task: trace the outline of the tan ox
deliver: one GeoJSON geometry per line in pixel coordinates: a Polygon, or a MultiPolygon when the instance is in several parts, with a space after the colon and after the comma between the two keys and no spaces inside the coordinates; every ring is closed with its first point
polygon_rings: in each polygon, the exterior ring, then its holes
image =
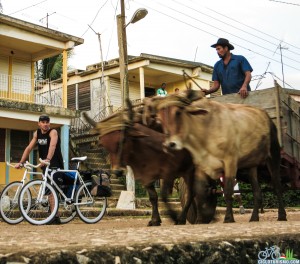
{"type": "Polygon", "coordinates": [[[249,169],[251,182],[254,194],[254,209],[250,221],[258,221],[259,217],[258,212],[262,202],[260,187],[257,178],[257,166],[266,164],[270,173],[279,204],[278,220],[286,220],[286,213],[283,205],[279,171],[280,169],[280,148],[277,137],[277,131],[275,126],[267,114],[264,110],[245,105],[231,104],[223,104],[204,98],[199,99],[199,93],[192,91],[183,96],[171,95],[161,100],[156,107],[158,120],[160,120],[167,138],[164,144],[167,148],[174,150],[186,149],[190,151],[196,168],[198,194],[205,196],[205,188],[208,177],[215,180],[224,174],[225,178],[225,183],[224,194],[227,207],[224,222],[234,222],[232,207],[233,199],[233,191],[234,181],[238,169],[249,169]]]}

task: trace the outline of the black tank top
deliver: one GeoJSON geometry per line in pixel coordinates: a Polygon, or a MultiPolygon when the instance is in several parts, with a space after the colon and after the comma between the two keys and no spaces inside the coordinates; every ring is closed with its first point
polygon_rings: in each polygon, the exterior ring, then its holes
{"type": "MultiPolygon", "coordinates": [[[[41,159],[46,159],[47,157],[51,139],[49,135],[52,129],[48,129],[50,130],[46,132],[48,133],[42,134],[42,133],[40,129],[38,129],[37,132],[37,142],[38,146],[39,156],[41,159]]],[[[64,169],[62,153],[61,152],[61,148],[60,146],[61,144],[59,136],[58,139],[55,151],[53,156],[50,162],[50,168],[57,168],[64,169]]]]}

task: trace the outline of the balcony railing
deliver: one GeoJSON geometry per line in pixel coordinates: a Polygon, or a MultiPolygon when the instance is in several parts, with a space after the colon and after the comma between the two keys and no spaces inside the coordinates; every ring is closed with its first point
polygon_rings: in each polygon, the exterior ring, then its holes
{"type": "Polygon", "coordinates": [[[62,84],[60,83],[50,82],[46,80],[41,80],[31,79],[20,76],[13,76],[2,74],[0,74],[0,99],[5,99],[15,101],[55,106],[62,107],[62,84]]]}

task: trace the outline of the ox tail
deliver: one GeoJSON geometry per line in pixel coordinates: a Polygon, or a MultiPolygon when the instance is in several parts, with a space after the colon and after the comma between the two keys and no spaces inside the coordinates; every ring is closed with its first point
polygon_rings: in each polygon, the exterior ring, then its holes
{"type": "Polygon", "coordinates": [[[89,116],[86,112],[82,112],[84,113],[82,114],[85,119],[92,127],[96,127],[96,125],[97,123],[90,117],[89,116]]]}
{"type": "Polygon", "coordinates": [[[278,220],[281,221],[285,221],[287,220],[286,216],[286,212],[284,206],[283,196],[283,192],[281,182],[280,172],[281,154],[281,148],[279,142],[277,133],[277,129],[274,123],[270,120],[271,125],[271,148],[270,146],[271,155],[269,164],[269,171],[271,172],[273,185],[274,189],[276,195],[277,193],[278,207],[278,220]]]}
{"type": "Polygon", "coordinates": [[[281,149],[278,138],[277,128],[276,126],[270,118],[270,142],[271,140],[270,149],[271,155],[273,164],[277,164],[279,166],[281,159],[281,149]]]}

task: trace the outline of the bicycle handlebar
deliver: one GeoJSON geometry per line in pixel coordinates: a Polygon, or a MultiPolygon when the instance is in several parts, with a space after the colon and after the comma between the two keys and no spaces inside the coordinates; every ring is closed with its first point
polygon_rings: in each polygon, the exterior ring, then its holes
{"type": "Polygon", "coordinates": [[[28,168],[26,167],[33,168],[38,168],[42,166],[44,164],[40,163],[36,165],[34,165],[30,163],[27,161],[26,162],[24,165],[24,167],[28,168]]]}
{"type": "MultiPolygon", "coordinates": [[[[10,163],[8,161],[6,162],[7,166],[9,166],[15,168],[15,165],[18,163],[14,164],[10,163]]],[[[24,167],[26,166],[21,166],[24,167]]]]}
{"type": "MultiPolygon", "coordinates": [[[[30,163],[27,161],[23,164],[24,165],[19,167],[31,170],[34,168],[38,168],[42,166],[42,163],[38,164],[39,165],[34,165],[30,163]]],[[[7,165],[11,167],[15,168],[15,166],[17,163],[15,164],[11,164],[13,163],[6,162],[7,165]]]]}
{"type": "Polygon", "coordinates": [[[39,160],[41,163],[39,164],[44,164],[48,166],[50,165],[50,162],[45,161],[47,160],[42,160],[40,157],[39,160]]]}

